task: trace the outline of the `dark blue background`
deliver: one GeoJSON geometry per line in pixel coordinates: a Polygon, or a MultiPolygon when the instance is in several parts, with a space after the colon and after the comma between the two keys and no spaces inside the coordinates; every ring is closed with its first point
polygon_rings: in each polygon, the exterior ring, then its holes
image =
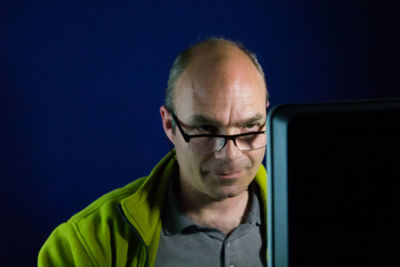
{"type": "Polygon", "coordinates": [[[168,150],[167,140],[162,130],[158,107],[162,104],[170,66],[177,53],[191,44],[207,36],[220,35],[240,41],[257,53],[265,70],[271,96],[271,104],[293,103],[400,96],[391,81],[392,53],[388,41],[394,27],[389,20],[389,7],[382,1],[364,1],[360,2],[330,1],[320,4],[316,2],[262,1],[200,1],[20,1],[0,1],[0,164],[1,242],[0,259],[11,266],[31,266],[35,264],[37,252],[52,230],[59,224],[103,194],[146,174],[168,150]]]}

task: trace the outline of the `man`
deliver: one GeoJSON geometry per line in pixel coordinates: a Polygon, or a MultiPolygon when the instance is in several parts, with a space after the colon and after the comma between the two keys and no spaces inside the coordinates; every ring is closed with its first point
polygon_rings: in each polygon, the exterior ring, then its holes
{"type": "Polygon", "coordinates": [[[266,172],[261,164],[264,156],[266,143],[265,126],[268,95],[263,72],[254,55],[233,42],[222,39],[214,38],[197,44],[182,52],[175,61],[171,69],[165,104],[160,110],[164,131],[176,148],[162,159],[147,177],[139,179],[124,187],[108,193],[55,229],[40,251],[38,260],[39,266],[264,266],[266,262],[266,172]]]}

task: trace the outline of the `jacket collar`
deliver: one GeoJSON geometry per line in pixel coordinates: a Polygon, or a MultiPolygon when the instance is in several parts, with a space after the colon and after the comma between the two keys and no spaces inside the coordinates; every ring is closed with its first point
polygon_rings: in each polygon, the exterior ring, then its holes
{"type": "Polygon", "coordinates": [[[121,201],[121,207],[129,223],[134,227],[145,243],[148,247],[152,243],[156,233],[161,229],[161,218],[160,214],[164,201],[169,178],[177,174],[178,167],[176,160],[175,153],[169,152],[153,169],[147,178],[145,179],[136,192],[121,201]]]}
{"type": "MultiPolygon", "coordinates": [[[[150,174],[139,187],[136,192],[121,201],[121,207],[128,221],[136,230],[142,238],[146,245],[149,246],[155,241],[158,245],[158,240],[153,239],[158,238],[161,230],[161,210],[163,207],[167,190],[168,182],[170,178],[178,175],[178,166],[174,152],[169,152],[153,169],[150,174]]],[[[267,178],[265,169],[263,165],[261,165],[255,177],[255,181],[259,188],[259,191],[262,201],[261,205],[266,209],[267,205],[266,198],[267,183],[266,178],[267,178]]],[[[266,211],[264,217],[266,223],[266,211]]]]}

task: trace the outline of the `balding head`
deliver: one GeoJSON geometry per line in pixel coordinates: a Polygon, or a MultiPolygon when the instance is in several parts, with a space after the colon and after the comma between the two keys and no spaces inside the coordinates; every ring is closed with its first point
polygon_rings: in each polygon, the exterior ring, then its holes
{"type": "Polygon", "coordinates": [[[252,65],[255,73],[261,76],[265,85],[266,91],[266,102],[268,102],[269,95],[266,86],[264,72],[255,55],[236,42],[220,38],[212,38],[196,44],[181,52],[175,60],[171,68],[165,99],[165,106],[169,112],[173,112],[175,108],[174,102],[177,84],[184,72],[194,74],[215,69],[224,64],[235,64],[240,61],[245,62],[252,65]]]}
{"type": "Polygon", "coordinates": [[[254,178],[261,164],[265,152],[264,148],[266,140],[265,129],[267,100],[267,91],[262,71],[254,56],[233,42],[220,39],[212,39],[196,45],[181,53],[175,61],[171,71],[166,106],[159,107],[165,133],[170,141],[174,144],[176,157],[179,164],[179,174],[183,195],[188,196],[197,195],[198,200],[205,199],[219,200],[245,196],[249,185],[254,178]],[[238,147],[244,143],[259,143],[260,146],[249,148],[238,147]],[[175,124],[179,126],[179,132],[175,130],[175,124]],[[239,136],[247,136],[240,141],[239,136]]]}

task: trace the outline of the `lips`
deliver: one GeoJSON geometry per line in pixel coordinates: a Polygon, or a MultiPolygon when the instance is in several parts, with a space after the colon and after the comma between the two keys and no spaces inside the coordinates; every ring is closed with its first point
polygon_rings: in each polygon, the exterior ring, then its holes
{"type": "Polygon", "coordinates": [[[236,173],[242,171],[239,169],[237,170],[219,170],[215,172],[216,174],[220,175],[224,175],[236,173]]]}
{"type": "Polygon", "coordinates": [[[239,161],[233,162],[228,163],[226,162],[209,162],[212,163],[208,166],[205,166],[205,170],[207,170],[206,172],[210,173],[214,176],[219,178],[228,179],[238,178],[242,174],[244,170],[248,168],[249,164],[247,161],[243,160],[239,161]]]}
{"type": "Polygon", "coordinates": [[[222,171],[222,172],[220,171],[215,173],[217,176],[222,178],[229,179],[237,178],[240,175],[241,171],[242,170],[234,170],[230,171],[222,171]]]}

